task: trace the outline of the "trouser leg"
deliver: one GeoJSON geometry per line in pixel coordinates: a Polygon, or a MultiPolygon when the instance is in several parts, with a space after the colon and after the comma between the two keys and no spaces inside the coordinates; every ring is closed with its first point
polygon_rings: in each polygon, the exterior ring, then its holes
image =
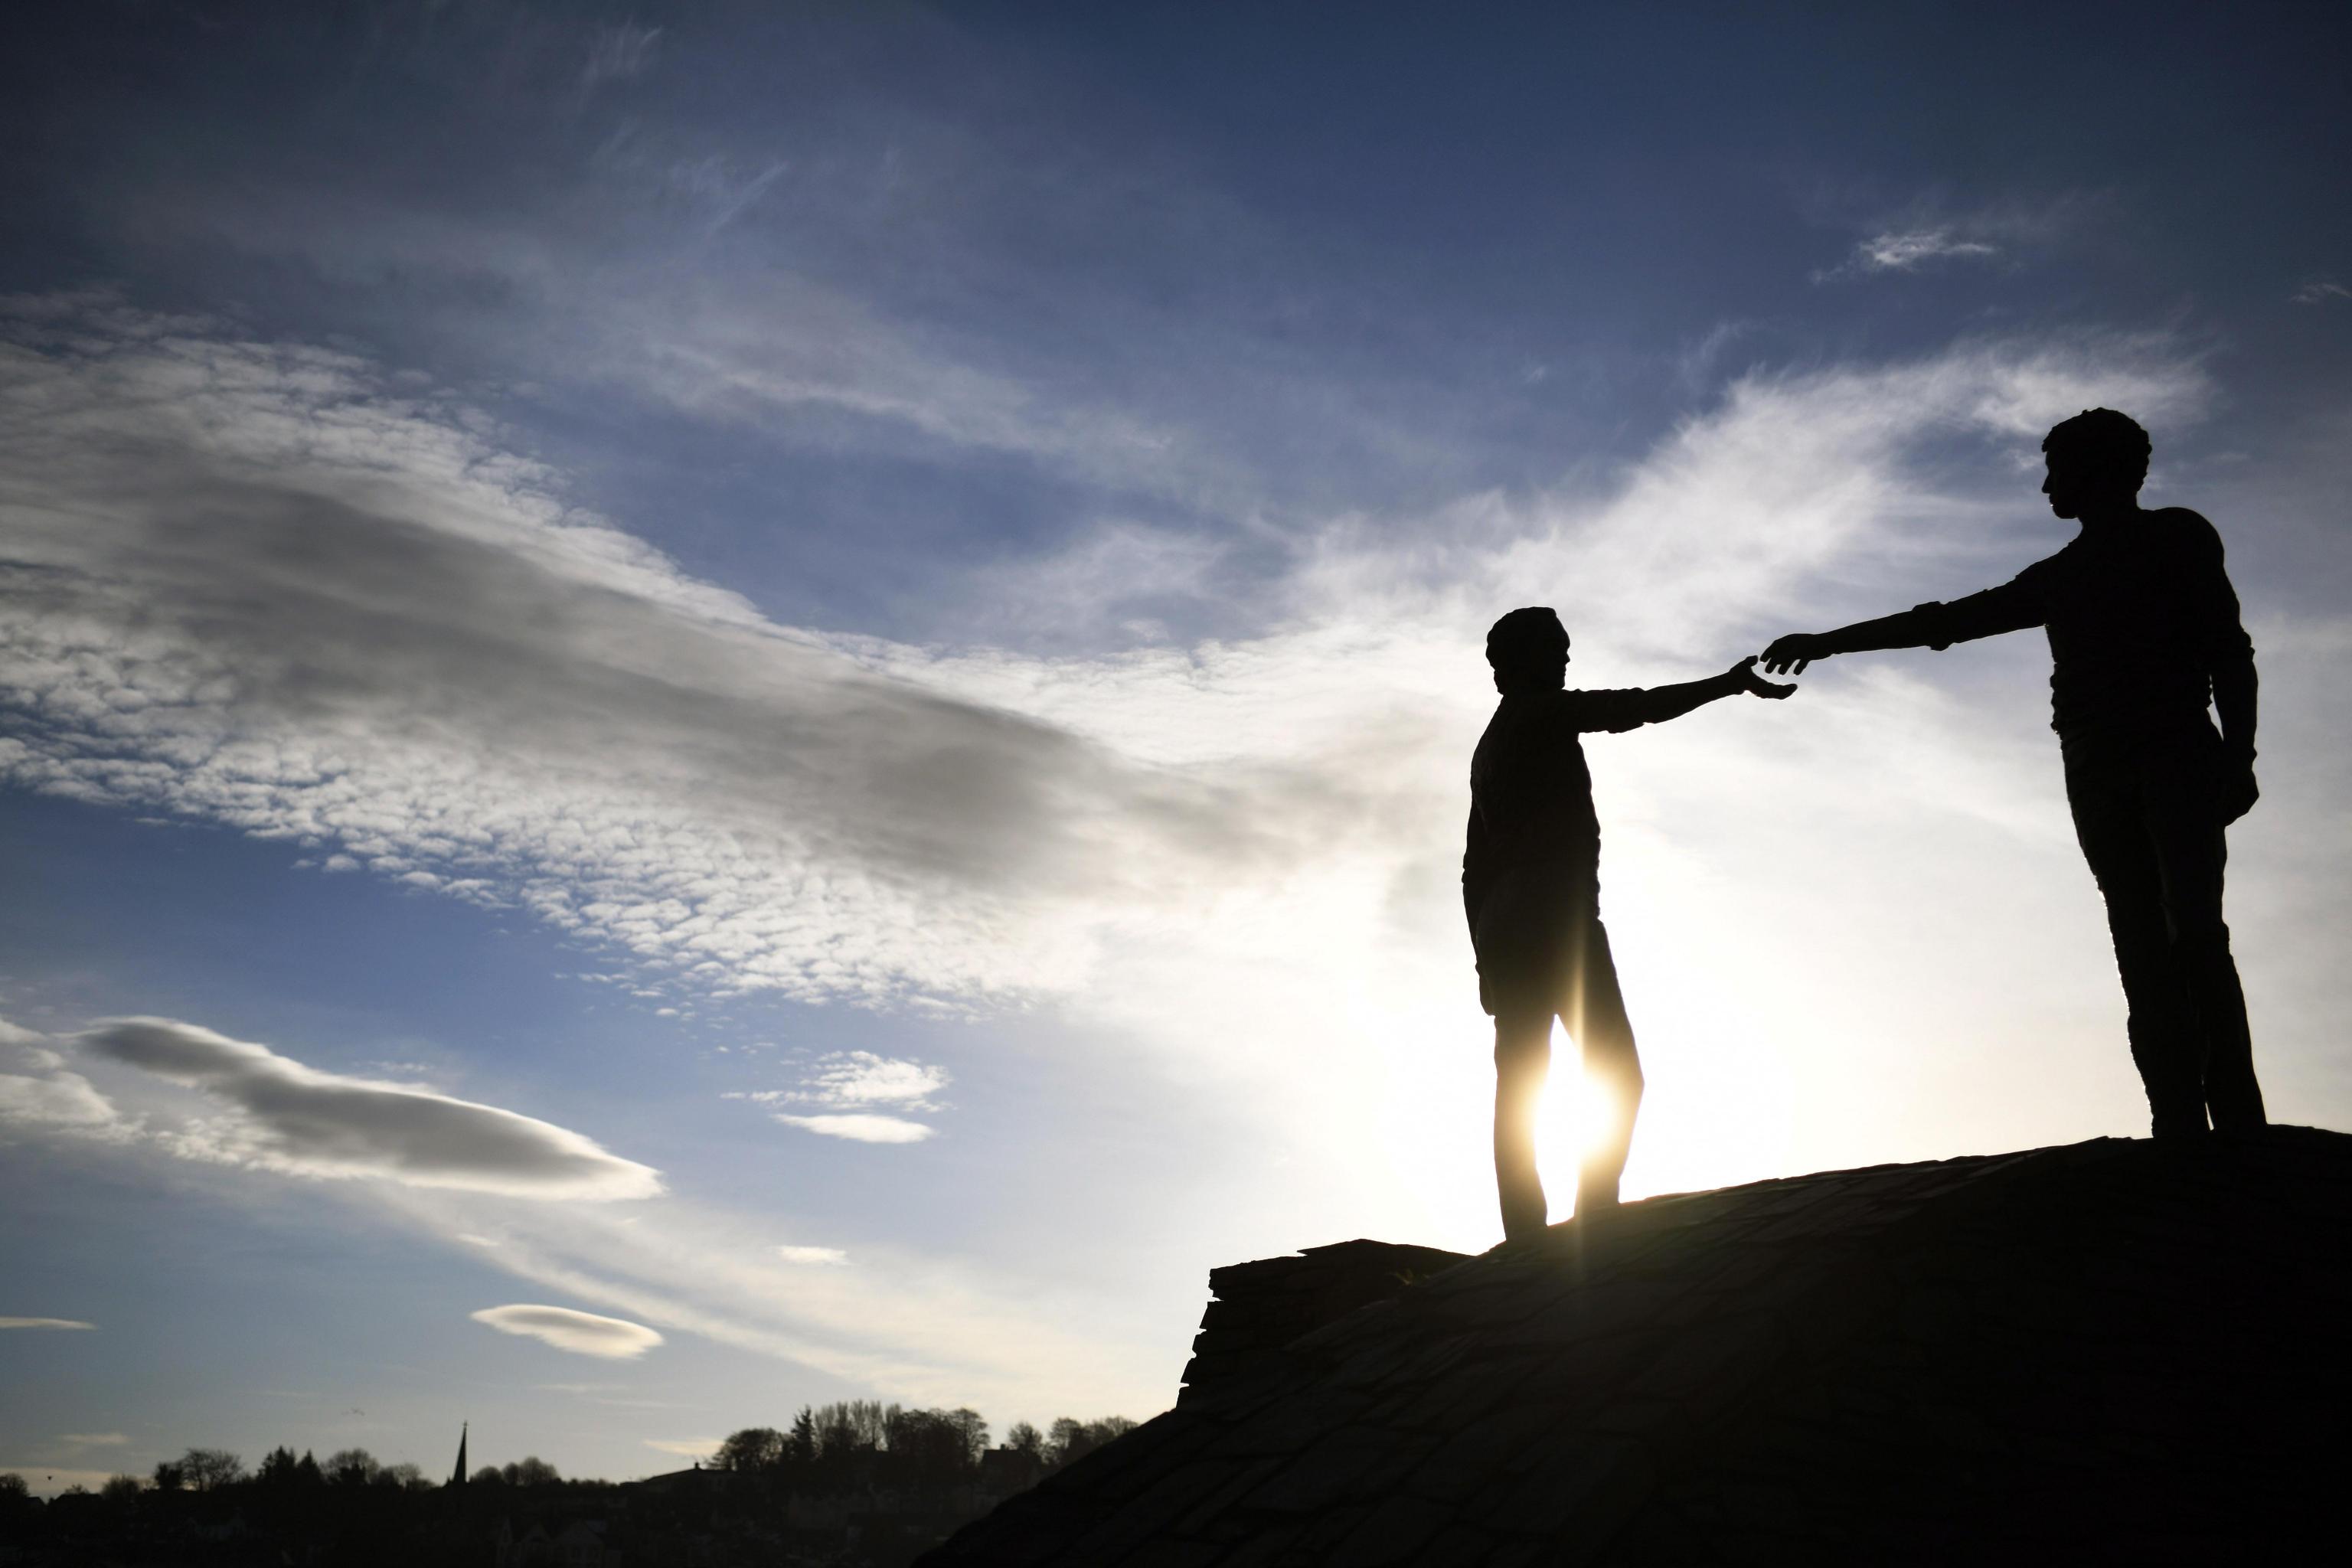
{"type": "Polygon", "coordinates": [[[2176,964],[2162,874],[2136,770],[2117,763],[2083,760],[2068,755],[2067,788],[2079,843],[2103,896],[2128,1011],[2127,1029],[2131,1049],[2151,1107],[2152,1130],[2158,1138],[2192,1135],[2206,1130],[2200,1052],[2186,984],[2176,964]]]}
{"type": "Polygon", "coordinates": [[[1605,927],[1596,916],[1580,921],[1563,1022],[1580,1047],[1588,1090],[1604,1095],[1610,1112],[1605,1132],[1587,1150],[1580,1174],[1578,1214],[1617,1203],[1620,1180],[1627,1159],[1644,1085],[1634,1037],[1622,994],[1605,927]]]}
{"type": "Polygon", "coordinates": [[[2184,991],[2201,1068],[2202,1099],[2215,1129],[2234,1131],[2262,1127],[2268,1121],[2254,1069],[2244,999],[2222,911],[2227,840],[2211,799],[2210,758],[2194,755],[2169,759],[2150,769],[2148,822],[2162,885],[2171,964],[2184,991]]]}
{"type": "Polygon", "coordinates": [[[1494,1157],[1506,1239],[1519,1240],[1541,1233],[1548,1224],[1548,1204],[1538,1169],[1534,1123],[1549,1067],[1552,1013],[1545,1013],[1503,1014],[1496,1016],[1495,1058],[1496,1079],[1494,1126],[1494,1157]]]}

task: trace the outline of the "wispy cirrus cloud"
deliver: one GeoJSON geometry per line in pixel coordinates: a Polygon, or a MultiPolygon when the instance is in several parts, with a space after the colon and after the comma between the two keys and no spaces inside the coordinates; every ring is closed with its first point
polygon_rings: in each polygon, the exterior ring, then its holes
{"type": "Polygon", "coordinates": [[[94,1331],[98,1325],[87,1321],[57,1318],[9,1316],[0,1318],[0,1330],[72,1331],[94,1331]]]}
{"type": "Polygon", "coordinates": [[[581,86],[584,91],[607,81],[624,80],[638,76],[650,66],[663,31],[659,26],[644,27],[627,22],[598,27],[591,39],[587,61],[582,71],[581,86]]]}
{"type": "Polygon", "coordinates": [[[1848,265],[1863,271],[1911,271],[1933,262],[1953,258],[1994,257],[2001,253],[1999,247],[1985,241],[1964,238],[1948,226],[1884,231],[1858,242],[1848,265]]]}
{"type": "Polygon", "coordinates": [[[2300,286],[2291,296],[2292,302],[2306,306],[2330,304],[2339,300],[2352,300],[2352,289],[2332,279],[2316,279],[2300,286]]]}
{"type": "Polygon", "coordinates": [[[2074,192],[2037,200],[2019,198],[1961,205],[1934,194],[1920,196],[1891,211],[1883,207],[1855,222],[1852,213],[1830,219],[1859,232],[1843,260],[1811,274],[1816,283],[1878,276],[1926,273],[1959,264],[1997,265],[2012,268],[2097,223],[2111,204],[2098,193],[2074,192]]]}
{"type": "Polygon", "coordinates": [[[779,1122],[828,1137],[866,1143],[903,1144],[925,1142],[937,1134],[935,1127],[902,1118],[875,1113],[778,1113],[773,1118],[779,1122]]]}
{"type": "Polygon", "coordinates": [[[318,1070],[257,1044],[237,1041],[200,1026],[164,1018],[130,1018],[103,1023],[77,1037],[80,1049],[94,1056],[199,1091],[226,1112],[149,1136],[181,1156],[314,1177],[383,1179],[417,1186],[452,1188],[520,1196],[600,1201],[647,1197],[662,1191],[658,1172],[614,1155],[579,1133],[518,1113],[407,1086],[318,1070]]]}
{"type": "Polygon", "coordinates": [[[842,1248],[805,1245],[781,1245],[776,1249],[778,1256],[789,1263],[803,1265],[841,1265],[847,1263],[847,1253],[842,1248]]]}
{"type": "Polygon", "coordinates": [[[666,1342],[661,1333],[640,1323],[562,1307],[534,1304],[510,1304],[479,1310],[470,1314],[472,1320],[508,1334],[536,1339],[554,1348],[599,1359],[632,1360],[666,1342]]]}

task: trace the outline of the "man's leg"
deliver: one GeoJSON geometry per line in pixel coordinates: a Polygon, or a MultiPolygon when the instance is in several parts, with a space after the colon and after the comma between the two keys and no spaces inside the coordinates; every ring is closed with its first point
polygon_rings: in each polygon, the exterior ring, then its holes
{"type": "Polygon", "coordinates": [[[2222,913],[2226,841],[2210,788],[2211,761],[2195,752],[2152,765],[2148,777],[2148,824],[2162,882],[2163,907],[2168,919],[2171,963],[2188,996],[2201,1059],[2203,1100],[2216,1131],[2242,1131],[2265,1126],[2268,1119],[2253,1066],[2243,994],[2222,913]]]}
{"type": "Polygon", "coordinates": [[[1507,1012],[1496,1015],[1495,1058],[1496,1076],[1494,1129],[1494,1155],[1506,1240],[1519,1241],[1542,1234],[1548,1223],[1548,1204],[1538,1169],[1535,1144],[1535,1121],[1549,1065],[1552,1012],[1507,1012]]]}
{"type": "Polygon", "coordinates": [[[1577,1211],[1579,1217],[1618,1204],[1620,1181],[1627,1158],[1644,1085],[1633,1028],[1624,1005],[1605,928],[1596,914],[1579,921],[1564,1023],[1580,1047],[1588,1089],[1606,1095],[1610,1111],[1609,1131],[1586,1152],[1580,1175],[1577,1211]]]}
{"type": "Polygon", "coordinates": [[[2070,752],[2066,759],[2066,784],[2078,840],[2106,904],[2110,930],[2128,1011],[2126,1033],[2150,1104],[2153,1134],[2159,1138],[2194,1136],[2206,1131],[2200,1051],[2187,989],[2175,965],[2161,871],[2137,769],[2126,761],[2070,752]]]}

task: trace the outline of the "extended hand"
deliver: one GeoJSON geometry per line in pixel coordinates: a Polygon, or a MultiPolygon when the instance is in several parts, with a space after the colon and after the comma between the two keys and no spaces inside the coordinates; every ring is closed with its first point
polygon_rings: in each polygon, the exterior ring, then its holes
{"type": "Polygon", "coordinates": [[[1736,663],[1727,673],[1734,679],[1740,689],[1759,698],[1774,700],[1786,699],[1797,689],[1795,684],[1782,684],[1766,680],[1755,673],[1756,658],[1751,657],[1736,663]]]}
{"type": "Polygon", "coordinates": [[[2260,797],[2260,792],[2251,762],[2228,764],[2220,780],[2218,803],[2223,826],[2233,823],[2247,814],[2260,797]]]}
{"type": "Polygon", "coordinates": [[[1780,637],[1770,644],[1761,656],[1765,668],[1774,674],[1785,672],[1801,674],[1811,662],[1829,657],[1832,650],[1824,646],[1826,638],[1818,634],[1790,634],[1780,637]]]}

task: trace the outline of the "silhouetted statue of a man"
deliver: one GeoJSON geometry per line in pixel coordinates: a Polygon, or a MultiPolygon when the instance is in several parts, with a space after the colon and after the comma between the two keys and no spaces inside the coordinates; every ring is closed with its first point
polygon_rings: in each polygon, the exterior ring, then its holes
{"type": "Polygon", "coordinates": [[[2058,424],[2045,437],[2045,493],[2057,518],[2081,521],[2075,540],[2000,587],[1821,634],[1780,637],[1763,654],[1768,669],[1797,669],[1832,654],[1948,644],[2043,626],[2053,655],[2053,712],[2077,837],[2105,900],[2128,1010],[2128,1036],[2159,1139],[2194,1136],[2212,1128],[2240,1133],[2266,1124],[2240,984],[2222,913],[2224,829],[2255,804],[2256,668],[2215,528],[2189,509],[2141,510],[2137,500],[2152,450],[2146,431],[2122,413],[2096,408],[2058,424]],[[2209,699],[2221,721],[2218,735],[2207,714],[2209,699]]]}
{"type": "Polygon", "coordinates": [[[1614,1205],[1644,1081],[1598,904],[1600,831],[1580,733],[1624,731],[1680,717],[1708,702],[1742,692],[1780,699],[1794,689],[1757,677],[1752,658],[1710,679],[1648,689],[1564,689],[1570,640],[1553,609],[1531,606],[1506,614],[1487,634],[1486,655],[1501,700],[1474,754],[1463,887],[1485,1010],[1495,1018],[1496,1083],[1493,1149],[1507,1239],[1517,1242],[1543,1233],[1549,1215],[1534,1148],[1534,1118],[1549,1066],[1551,1025],[1556,1016],[1580,1049],[1588,1079],[1611,1097],[1611,1131],[1585,1158],[1578,1188],[1578,1215],[1614,1205]]]}

